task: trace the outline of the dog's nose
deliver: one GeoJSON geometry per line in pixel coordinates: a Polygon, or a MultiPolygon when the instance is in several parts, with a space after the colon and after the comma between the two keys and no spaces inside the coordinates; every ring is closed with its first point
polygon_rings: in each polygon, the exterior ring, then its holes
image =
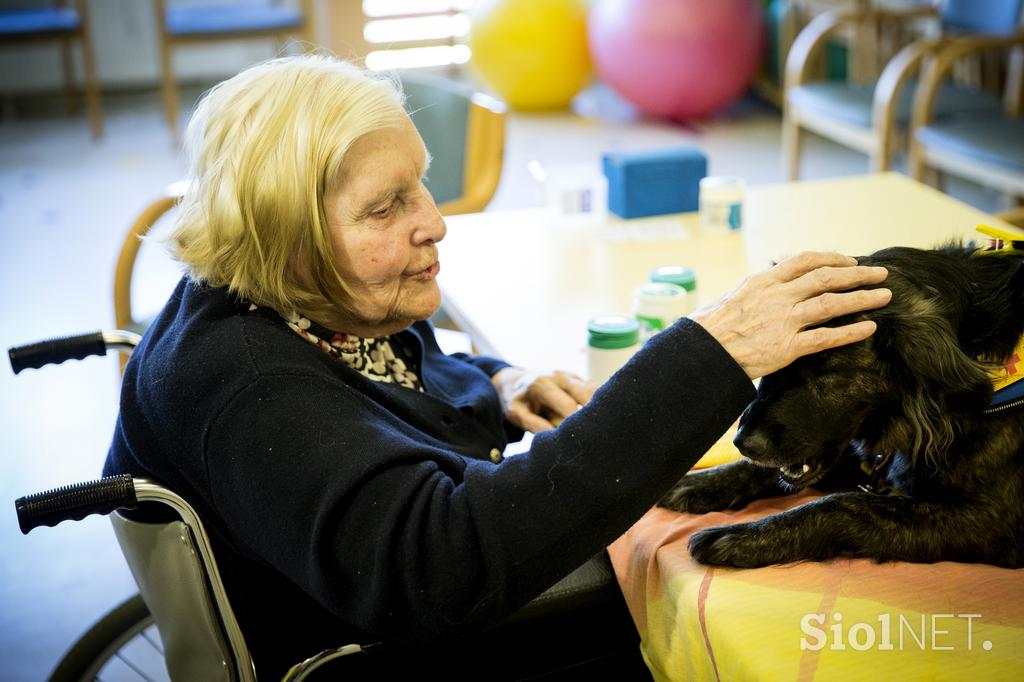
{"type": "Polygon", "coordinates": [[[762,432],[758,431],[748,432],[742,429],[734,439],[734,443],[739,450],[744,456],[755,460],[763,456],[767,453],[769,445],[767,437],[762,432]]]}

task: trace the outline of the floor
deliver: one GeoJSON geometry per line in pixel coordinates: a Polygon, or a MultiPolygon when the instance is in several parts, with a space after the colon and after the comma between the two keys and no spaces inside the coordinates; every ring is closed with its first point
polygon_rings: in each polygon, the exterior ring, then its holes
{"type": "MultiPolygon", "coordinates": [[[[0,344],[4,347],[49,336],[85,331],[112,323],[111,285],[114,262],[124,232],[135,215],[168,183],[183,176],[185,161],[170,141],[155,92],[138,95],[105,97],[107,132],[98,143],[90,139],[86,120],[53,113],[48,105],[5,112],[0,129],[0,344]]],[[[135,590],[105,519],[93,518],[21,535],[11,506],[0,518],[0,680],[43,680],[69,643],[110,608],[135,590]]],[[[744,100],[716,120],[689,127],[647,120],[599,86],[578,97],[574,113],[510,116],[504,176],[491,209],[537,206],[544,201],[542,189],[527,170],[531,160],[548,167],[568,163],[598,166],[602,151],[693,143],[708,153],[711,174],[738,174],[752,184],[782,182],[778,112],[755,100],[744,100]]],[[[99,472],[116,414],[118,393],[116,360],[109,358],[84,360],[15,376],[0,368],[0,499],[7,506],[20,495],[95,477],[99,472]]],[[[804,177],[818,178],[864,173],[868,167],[865,157],[814,137],[805,151],[804,177]]],[[[174,268],[152,253],[140,267],[148,273],[137,291],[149,307],[159,306],[174,280],[174,268]]],[[[953,194],[988,211],[999,207],[998,195],[964,183],[950,183],[953,194]]]]}

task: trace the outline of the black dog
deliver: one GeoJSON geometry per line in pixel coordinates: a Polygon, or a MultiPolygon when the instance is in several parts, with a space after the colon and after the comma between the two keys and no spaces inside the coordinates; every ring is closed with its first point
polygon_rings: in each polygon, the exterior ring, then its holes
{"type": "Polygon", "coordinates": [[[762,380],[755,399],[743,414],[735,443],[746,459],[685,476],[659,504],[674,510],[693,513],[740,508],[755,499],[782,495],[810,485],[820,490],[843,490],[787,511],[749,523],[705,529],[691,536],[690,549],[694,558],[706,564],[748,567],[834,557],[867,557],[882,561],[936,562],[944,560],[987,563],[1012,568],[1024,566],[1024,405],[989,406],[994,395],[991,377],[1012,355],[1024,328],[1024,257],[1014,252],[987,253],[952,246],[930,251],[894,247],[860,259],[860,263],[888,267],[893,299],[887,307],[852,319],[875,319],[879,328],[869,340],[803,358],[762,380]]]}

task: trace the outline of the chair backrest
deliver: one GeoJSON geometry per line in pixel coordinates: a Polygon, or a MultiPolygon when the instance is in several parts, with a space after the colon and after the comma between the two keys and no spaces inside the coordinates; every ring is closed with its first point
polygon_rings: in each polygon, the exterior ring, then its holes
{"type": "MultiPolygon", "coordinates": [[[[133,222],[123,240],[116,264],[113,286],[113,296],[116,328],[143,334],[151,321],[136,317],[132,301],[132,281],[143,237],[147,235],[154,225],[180,201],[186,186],[186,182],[178,182],[168,185],[163,194],[146,206],[133,222]]],[[[123,372],[128,359],[126,355],[120,354],[120,367],[123,372]]]]}
{"type": "Polygon", "coordinates": [[[184,182],[176,182],[166,187],[163,194],[146,206],[133,222],[123,240],[116,265],[113,290],[116,328],[143,334],[147,324],[135,317],[132,307],[131,292],[132,277],[143,237],[147,235],[155,224],[181,200],[186,186],[184,182]]]}
{"type": "Polygon", "coordinates": [[[1001,35],[1012,34],[1020,23],[1024,0],[943,0],[941,7],[941,18],[944,30],[962,33],[1001,35]]]}
{"type": "MultiPolygon", "coordinates": [[[[205,526],[193,507],[175,492],[147,479],[135,478],[132,482],[138,502],[163,505],[177,515],[175,519],[150,522],[130,519],[118,510],[110,514],[115,534],[131,572],[161,637],[166,667],[173,682],[257,682],[254,663],[228,598],[205,526]]],[[[341,658],[361,653],[376,645],[352,643],[322,651],[292,666],[282,678],[282,682],[304,682],[323,667],[341,658]]]]}
{"type": "Polygon", "coordinates": [[[31,6],[7,8],[0,11],[0,44],[11,42],[27,42],[39,40],[49,40],[65,36],[80,35],[82,30],[81,12],[81,0],[76,0],[73,7],[65,7],[63,2],[49,6],[31,6]]]}
{"type": "Polygon", "coordinates": [[[165,523],[150,523],[134,521],[115,511],[110,516],[117,538],[140,592],[154,619],[161,637],[166,665],[172,680],[235,681],[239,678],[219,614],[206,586],[207,579],[197,558],[197,552],[190,529],[181,521],[165,523]]]}
{"type": "Polygon", "coordinates": [[[102,136],[104,124],[101,101],[101,94],[92,41],[87,3],[83,0],[71,0],[70,4],[65,0],[58,0],[44,6],[30,5],[9,7],[2,2],[0,10],[0,47],[28,43],[51,42],[59,46],[61,54],[61,67],[66,95],[71,105],[77,98],[71,48],[72,42],[77,42],[80,49],[81,61],[81,75],[94,140],[102,136]]]}
{"type": "Polygon", "coordinates": [[[151,523],[129,519],[121,511],[110,514],[116,536],[139,590],[151,613],[160,633],[168,671],[173,681],[202,680],[236,682],[256,682],[255,669],[243,636],[224,589],[206,530],[198,515],[188,502],[170,490],[144,479],[135,479],[134,484],[138,500],[162,504],[177,513],[177,520],[151,523]]]}
{"type": "Polygon", "coordinates": [[[291,2],[280,0],[258,0],[226,3],[222,0],[190,1],[176,4],[173,0],[157,0],[158,26],[162,39],[188,42],[198,40],[231,40],[239,37],[295,33],[304,35],[303,39],[312,43],[311,20],[313,13],[312,0],[298,0],[291,2]]]}
{"type": "Polygon", "coordinates": [[[500,178],[504,153],[505,105],[499,101],[475,91],[467,85],[446,79],[406,75],[401,79],[406,96],[406,107],[432,158],[426,184],[443,215],[482,211],[493,196],[500,178]]]}

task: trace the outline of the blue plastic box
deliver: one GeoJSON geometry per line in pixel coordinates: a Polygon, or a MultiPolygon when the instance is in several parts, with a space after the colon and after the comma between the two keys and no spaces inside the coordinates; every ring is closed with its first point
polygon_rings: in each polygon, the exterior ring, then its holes
{"type": "Polygon", "coordinates": [[[608,153],[603,156],[603,169],[608,181],[608,198],[609,210],[622,218],[636,218],[663,214],[696,211],[698,207],[700,180],[707,175],[707,158],[699,149],[688,146],[650,150],[608,153]]]}

